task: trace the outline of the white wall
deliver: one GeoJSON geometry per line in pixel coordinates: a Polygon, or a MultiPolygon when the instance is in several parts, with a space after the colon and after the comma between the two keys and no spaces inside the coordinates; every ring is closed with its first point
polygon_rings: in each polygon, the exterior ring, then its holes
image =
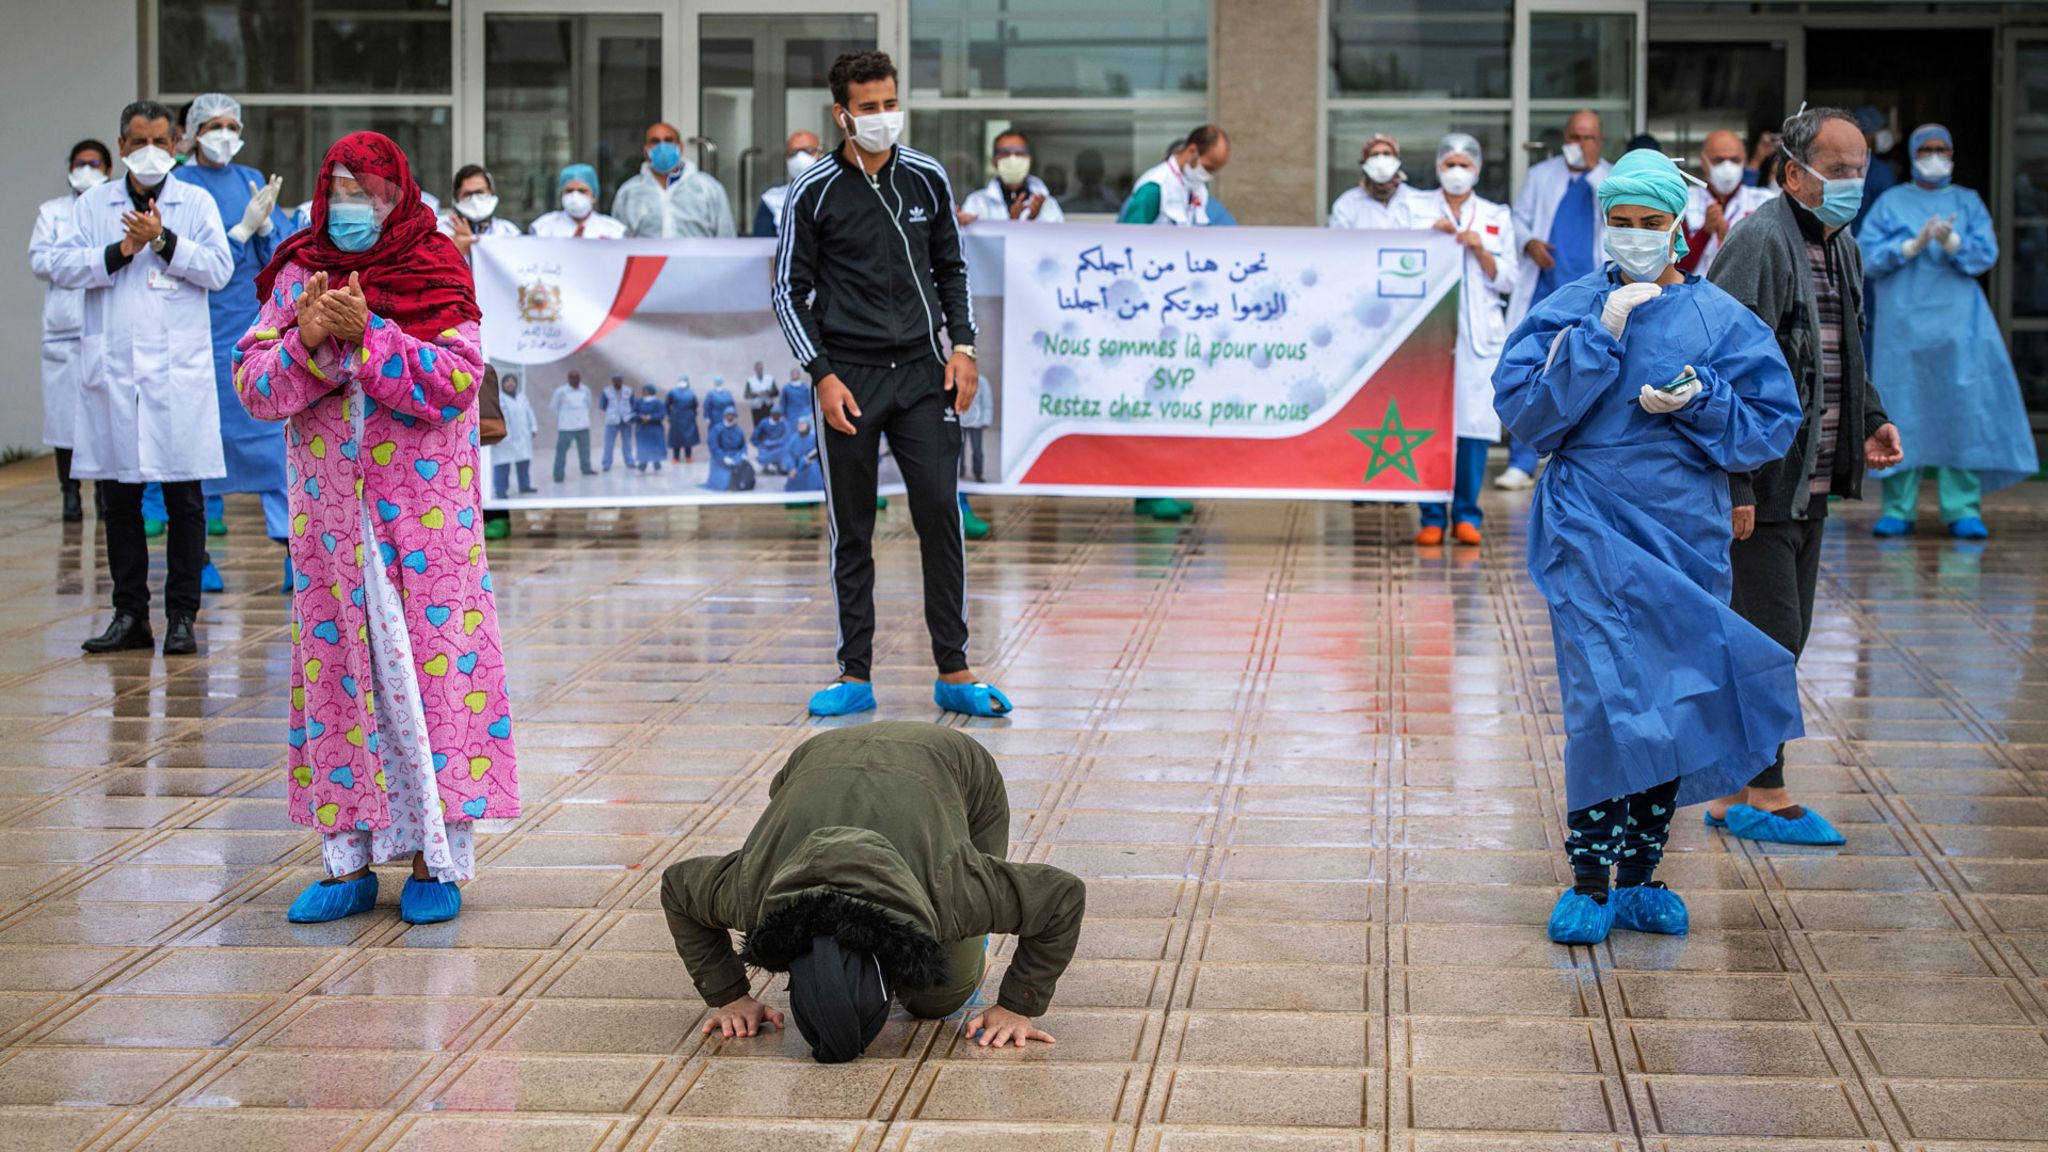
{"type": "Polygon", "coordinates": [[[40,347],[41,285],[29,272],[26,251],[38,203],[68,190],[65,181],[66,149],[81,138],[97,138],[112,147],[120,107],[139,96],[139,6],[135,0],[8,0],[0,39],[0,154],[10,159],[8,178],[0,182],[0,321],[0,447],[41,447],[40,347]]]}

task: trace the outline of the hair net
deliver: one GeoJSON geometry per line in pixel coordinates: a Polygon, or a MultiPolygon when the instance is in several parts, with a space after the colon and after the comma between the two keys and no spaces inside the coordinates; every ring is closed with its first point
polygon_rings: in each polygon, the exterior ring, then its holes
{"type": "Polygon", "coordinates": [[[1385,133],[1374,133],[1365,145],[1362,152],[1369,153],[1374,146],[1380,144],[1385,144],[1390,147],[1397,158],[1400,154],[1400,147],[1398,141],[1393,137],[1385,133]]]}
{"type": "Polygon", "coordinates": [[[564,187],[572,181],[580,181],[588,185],[594,197],[601,191],[598,176],[594,167],[588,164],[578,163],[565,166],[560,172],[557,183],[557,196],[564,187]]]}
{"type": "Polygon", "coordinates": [[[241,105],[233,98],[223,93],[200,94],[188,107],[184,127],[187,133],[195,132],[203,123],[223,115],[231,117],[239,124],[243,121],[241,105]]]}
{"type": "Polygon", "coordinates": [[[1909,138],[1908,149],[1909,155],[1916,155],[1924,144],[1932,140],[1939,140],[1953,148],[1952,136],[1946,127],[1936,123],[1928,123],[1915,128],[1909,138]]]}
{"type": "Polygon", "coordinates": [[[1470,134],[1459,132],[1451,132],[1442,137],[1437,147],[1436,161],[1439,166],[1449,156],[1457,154],[1465,155],[1472,161],[1475,168],[1483,167],[1483,157],[1479,142],[1470,134]]]}
{"type": "MultiPolygon", "coordinates": [[[[1683,214],[1689,202],[1687,183],[1676,163],[1663,153],[1647,149],[1639,149],[1626,153],[1615,165],[1596,193],[1603,214],[1616,204],[1625,204],[1652,208],[1677,218],[1683,214]]],[[[1684,256],[1689,250],[1681,230],[1676,249],[1678,256],[1684,256]]]]}
{"type": "Polygon", "coordinates": [[[792,959],[789,971],[790,1011],[817,1062],[827,1064],[851,1061],[861,1055],[880,1032],[888,1016],[891,994],[877,959],[871,953],[846,950],[832,936],[814,936],[810,951],[792,959]]]}

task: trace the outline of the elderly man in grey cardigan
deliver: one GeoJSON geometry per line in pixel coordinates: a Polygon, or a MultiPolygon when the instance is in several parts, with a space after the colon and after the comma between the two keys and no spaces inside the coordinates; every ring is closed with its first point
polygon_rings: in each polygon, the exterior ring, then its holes
{"type": "MultiPolygon", "coordinates": [[[[1787,159],[1780,195],[1731,232],[1708,277],[1770,324],[1801,392],[1806,421],[1786,458],[1752,473],[1731,476],[1733,608],[1797,656],[1811,629],[1823,530],[1830,496],[1860,500],[1865,469],[1895,466],[1903,456],[1898,430],[1888,420],[1864,362],[1863,264],[1855,239],[1845,227],[1856,215],[1869,156],[1859,125],[1847,112],[1830,108],[1805,109],[1784,123],[1781,145],[1787,159]]],[[[1785,784],[1782,746],[1776,761],[1739,793],[1709,802],[1706,823],[1752,839],[1805,844],[1842,844],[1844,838],[1824,817],[1795,803],[1785,784]]]]}

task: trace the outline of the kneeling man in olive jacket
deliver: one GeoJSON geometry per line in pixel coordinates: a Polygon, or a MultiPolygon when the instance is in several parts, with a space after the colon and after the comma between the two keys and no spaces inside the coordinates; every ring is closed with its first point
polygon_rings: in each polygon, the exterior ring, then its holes
{"type": "Polygon", "coordinates": [[[938,1019],[961,1009],[981,983],[988,933],[1012,933],[1020,937],[997,1000],[966,1024],[983,1046],[1054,1040],[1030,1022],[1045,1011],[1074,952],[1084,912],[1085,890],[1082,880],[1053,866],[1007,862],[1009,811],[1003,780],[991,754],[962,732],[923,722],[881,722],[826,732],[800,745],[770,785],[769,803],[740,851],[720,857],[695,857],[670,866],[663,877],[662,902],[678,951],[703,999],[718,1009],[703,1028],[727,1036],[753,1036],[765,1021],[781,1027],[782,1016],[751,997],[746,965],[788,973],[792,1013],[816,1060],[832,1064],[856,1058],[881,1030],[893,995],[915,1018],[938,1019]],[[744,947],[736,956],[728,931],[744,932],[744,947]]]}

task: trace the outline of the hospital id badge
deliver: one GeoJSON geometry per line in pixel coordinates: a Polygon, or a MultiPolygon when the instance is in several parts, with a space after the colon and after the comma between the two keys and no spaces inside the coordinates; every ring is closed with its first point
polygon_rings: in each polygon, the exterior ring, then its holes
{"type": "Polygon", "coordinates": [[[159,291],[175,291],[183,284],[180,279],[170,274],[165,269],[151,268],[147,274],[147,287],[152,290],[159,291]]]}

